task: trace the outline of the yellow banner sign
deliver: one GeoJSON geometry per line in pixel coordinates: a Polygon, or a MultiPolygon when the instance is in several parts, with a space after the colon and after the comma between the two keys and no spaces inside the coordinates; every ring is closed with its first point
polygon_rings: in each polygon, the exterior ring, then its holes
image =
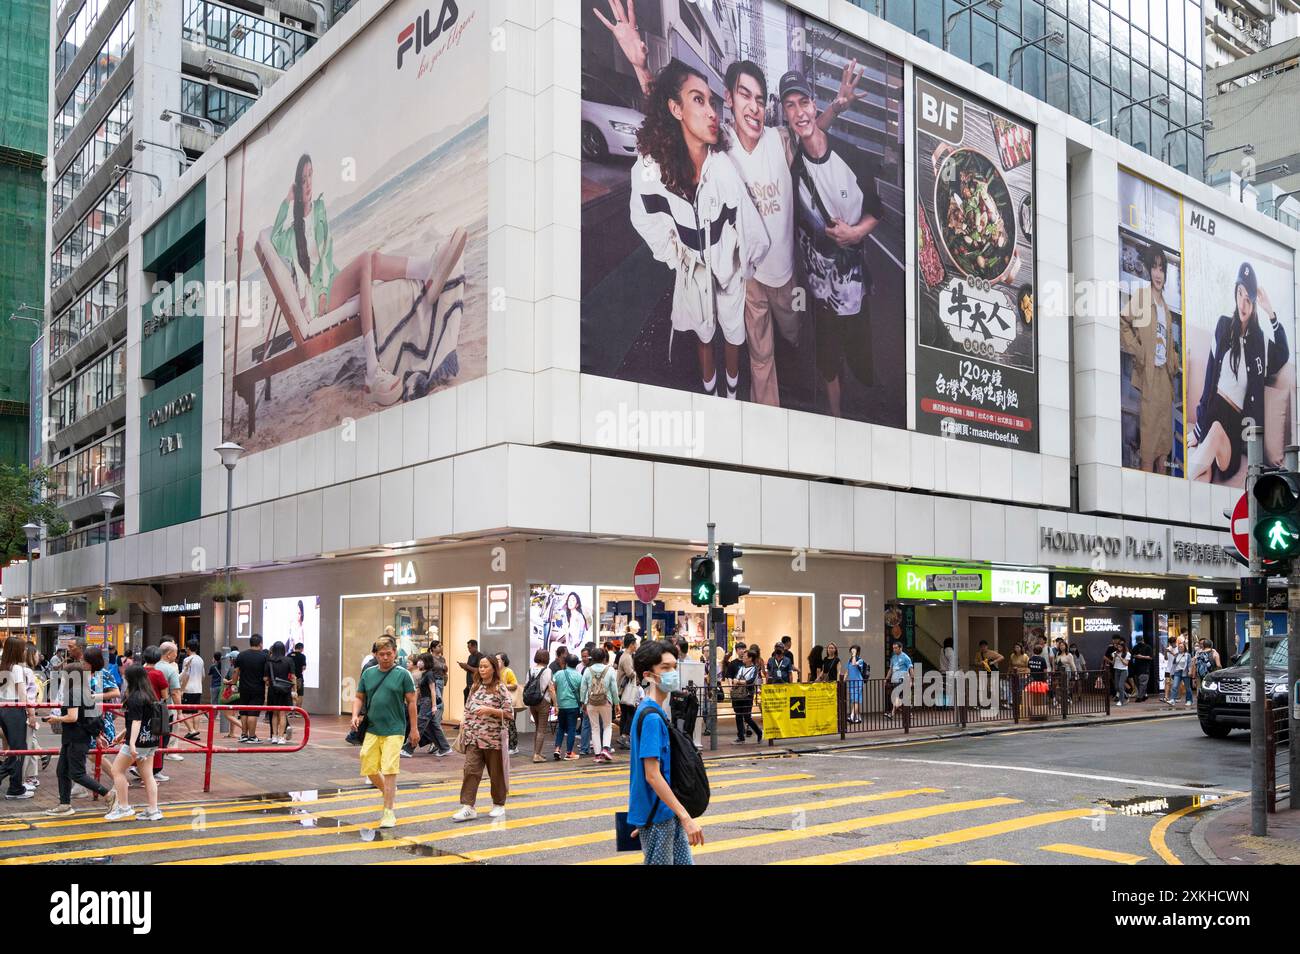
{"type": "Polygon", "coordinates": [[[765,736],[772,739],[807,737],[838,733],[837,683],[787,684],[766,683],[762,686],[760,698],[765,736]]]}

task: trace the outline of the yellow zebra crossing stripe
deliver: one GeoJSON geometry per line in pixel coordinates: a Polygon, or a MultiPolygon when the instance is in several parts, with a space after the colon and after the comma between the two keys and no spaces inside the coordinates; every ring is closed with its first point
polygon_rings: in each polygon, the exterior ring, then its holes
{"type": "MultiPolygon", "coordinates": [[[[164,862],[169,865],[199,864],[210,865],[244,863],[370,851],[401,849],[474,834],[520,829],[567,822],[590,820],[592,816],[589,810],[564,814],[532,816],[470,825],[463,825],[432,833],[349,844],[290,848],[206,858],[164,862]]],[[[744,800],[779,796],[808,789],[809,785],[737,793],[715,797],[713,801],[744,800]]],[[[821,783],[811,786],[816,790],[874,784],[870,782],[845,782],[832,785],[821,783]]],[[[773,781],[780,777],[758,780],[742,780],[718,784],[715,788],[773,781]]],[[[620,792],[599,797],[623,800],[625,796],[620,792]]],[[[597,836],[604,841],[612,837],[607,830],[597,836]]],[[[435,817],[448,818],[454,813],[448,812],[435,817]]],[[[568,799],[566,805],[584,799],[568,799]]],[[[596,800],[598,796],[591,796],[589,800],[596,800]]],[[[432,861],[428,863],[451,863],[432,861]]]]}
{"type": "MultiPolygon", "coordinates": [[[[825,810],[918,795],[942,793],[941,789],[919,788],[876,793],[864,796],[840,798],[702,817],[699,821],[702,826],[772,818],[776,811],[792,813],[825,810]]],[[[596,832],[555,838],[542,841],[460,852],[457,856],[464,861],[481,861],[522,854],[607,843],[614,837],[609,829],[596,832]]],[[[444,859],[402,859],[378,863],[385,865],[425,864],[446,864],[451,862],[444,859]]],[[[640,858],[640,854],[618,855],[620,864],[625,857],[640,858]]],[[[737,800],[752,798],[751,793],[731,797],[737,800]]],[[[710,802],[725,801],[717,797],[710,802]]]]}
{"type": "MultiPolygon", "coordinates": [[[[233,825],[273,824],[286,818],[233,821],[228,825],[219,821],[208,821],[208,816],[263,812],[272,808],[325,808],[324,815],[343,815],[349,812],[331,810],[333,806],[348,802],[369,802],[358,811],[371,811],[381,804],[378,789],[366,788],[353,792],[305,801],[290,799],[266,802],[245,802],[233,807],[201,808],[204,828],[218,828],[233,825]]],[[[102,825],[108,830],[101,833],[83,833],[63,841],[73,841],[95,838],[115,837],[124,832],[169,832],[196,831],[194,808],[178,812],[173,805],[161,811],[164,818],[190,818],[189,824],[137,829],[125,828],[123,823],[104,821],[104,815],[87,815],[82,818],[47,821],[32,825],[20,825],[13,831],[30,831],[57,828],[80,828],[89,825],[102,825]]],[[[616,788],[628,784],[627,771],[619,774],[599,773],[599,780],[548,788],[519,788],[510,790],[513,798],[526,793],[559,792],[589,788],[616,788]]],[[[443,789],[459,793],[460,779],[453,785],[420,786],[410,789],[398,789],[398,806],[431,805],[437,800],[418,802],[402,802],[403,798],[413,794],[424,794],[443,789]]],[[[0,849],[25,845],[56,844],[57,840],[22,839],[12,841],[0,841],[0,849]]],[[[737,768],[730,771],[712,773],[712,777],[758,774],[758,768],[737,768]]],[[[537,780],[576,779],[572,772],[557,776],[547,776],[537,780]]],[[[812,775],[800,775],[801,779],[811,779],[812,775]]]]}
{"type": "Polygon", "coordinates": [[[1145,856],[1122,852],[1065,843],[1057,843],[1048,845],[1040,846],[1040,850],[1086,858],[1123,864],[1134,865],[1146,860],[1145,856]]]}
{"type": "MultiPolygon", "coordinates": [[[[853,832],[868,828],[936,817],[952,813],[1017,804],[1022,800],[1006,797],[984,799],[938,804],[879,815],[853,818],[792,830],[737,837],[692,848],[692,855],[697,856],[773,845],[842,833],[853,832]]],[[[641,863],[641,855],[627,853],[581,863],[601,865],[629,865],[641,863]]]]}
{"type": "Polygon", "coordinates": [[[952,831],[921,838],[892,842],[808,857],[770,862],[779,865],[833,865],[893,856],[974,841],[1068,820],[1094,816],[1095,808],[1065,810],[1036,814],[999,822],[952,831]]]}
{"type": "MultiPolygon", "coordinates": [[[[137,854],[158,851],[208,847],[239,843],[269,841],[350,833],[372,828],[369,824],[339,825],[335,828],[295,827],[272,832],[239,834],[222,837],[196,838],[172,842],[148,842],[132,845],[115,845],[34,855],[0,858],[0,865],[17,865],[59,860],[73,860],[137,854]]],[[[589,796],[574,795],[561,799],[553,799],[548,804],[561,804],[607,797],[624,797],[625,782],[615,780],[597,785],[542,786],[536,789],[520,789],[516,795],[611,788],[610,792],[589,796]]],[[[774,779],[808,780],[814,776],[803,773],[796,773],[786,776],[735,780],[718,783],[715,787],[743,784],[761,784],[774,779]]],[[[399,825],[407,825],[450,817],[451,811],[398,818],[399,825]]],[[[147,836],[164,830],[146,825],[133,829],[122,827],[121,833],[133,832],[147,836]]],[[[248,827],[245,820],[210,823],[206,827],[248,827]]],[[[423,804],[458,802],[458,795],[449,795],[419,802],[423,804]]],[[[345,814],[374,813],[381,807],[377,802],[366,808],[351,810],[345,814]]],[[[96,840],[114,833],[110,831],[96,834],[87,840],[96,840]]],[[[187,826],[165,826],[177,830],[192,830],[187,826]]],[[[21,841],[19,847],[38,843],[38,841],[21,841]]],[[[282,822],[293,819],[276,818],[265,822],[282,822]]],[[[523,804],[538,806],[544,803],[531,801],[523,804]]]]}

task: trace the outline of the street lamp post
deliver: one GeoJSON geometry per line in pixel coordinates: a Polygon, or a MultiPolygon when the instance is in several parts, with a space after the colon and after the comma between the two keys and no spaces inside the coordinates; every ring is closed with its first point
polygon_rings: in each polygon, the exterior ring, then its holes
{"type": "Polygon", "coordinates": [[[1012,75],[1016,61],[1021,58],[1025,50],[1044,43],[1053,48],[1061,45],[1065,38],[1062,32],[1055,29],[1031,41],[1023,43],[1011,51],[1008,59],[1007,82],[1012,83],[1012,75]]]}
{"type": "Polygon", "coordinates": [[[947,52],[951,32],[957,18],[963,14],[980,6],[987,6],[996,12],[1001,9],[1004,4],[1003,0],[973,0],[948,16],[944,24],[943,41],[943,49],[947,52]]]}
{"type": "MultiPolygon", "coordinates": [[[[1169,99],[1166,93],[1156,93],[1142,100],[1126,103],[1113,113],[1109,120],[1110,130],[1115,130],[1117,122],[1122,114],[1128,110],[1154,102],[1158,103],[1162,106],[1168,105],[1169,99]]],[[[1097,120],[1092,123],[1092,127],[1097,127],[1107,120],[1097,120]]]]}
{"type": "MultiPolygon", "coordinates": [[[[99,493],[98,498],[105,518],[104,567],[102,601],[102,609],[106,610],[109,597],[109,545],[111,537],[111,514],[121,500],[119,495],[110,491],[99,493]]],[[[106,615],[102,617],[106,626],[106,615]]]]}
{"type": "MultiPolygon", "coordinates": [[[[1289,164],[1282,162],[1262,169],[1255,170],[1251,177],[1253,180],[1258,181],[1259,177],[1274,172],[1282,173],[1284,177],[1290,170],[1289,164]]],[[[1240,182],[1238,200],[1240,202],[1244,200],[1244,192],[1247,181],[1246,177],[1242,175],[1240,182]]]]}
{"type": "MultiPolygon", "coordinates": [[[[218,445],[215,449],[227,471],[226,528],[225,565],[226,599],[227,604],[229,600],[231,581],[232,515],[233,487],[233,471],[245,450],[239,445],[228,441],[218,445]]],[[[228,605],[223,610],[225,621],[224,628],[226,639],[224,646],[229,647],[233,645],[231,634],[231,616],[228,605]]]]}
{"type": "Polygon", "coordinates": [[[26,537],[27,547],[27,584],[26,633],[28,642],[31,643],[32,615],[32,584],[33,566],[32,553],[39,541],[41,527],[34,523],[26,523],[22,528],[26,537]]]}
{"type": "Polygon", "coordinates": [[[1204,158],[1204,166],[1208,170],[1210,163],[1218,157],[1240,150],[1247,156],[1253,156],[1255,149],[1252,143],[1246,143],[1224,149],[1211,153],[1204,158]]]}

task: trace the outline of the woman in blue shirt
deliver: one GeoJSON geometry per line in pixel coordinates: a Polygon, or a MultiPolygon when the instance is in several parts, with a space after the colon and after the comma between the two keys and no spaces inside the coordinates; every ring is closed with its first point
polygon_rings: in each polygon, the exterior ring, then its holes
{"type": "Polygon", "coordinates": [[[851,708],[849,719],[850,723],[862,723],[861,709],[864,695],[864,681],[869,677],[870,667],[860,655],[861,651],[860,646],[852,645],[849,650],[850,654],[843,671],[843,677],[848,684],[848,697],[851,708]]]}

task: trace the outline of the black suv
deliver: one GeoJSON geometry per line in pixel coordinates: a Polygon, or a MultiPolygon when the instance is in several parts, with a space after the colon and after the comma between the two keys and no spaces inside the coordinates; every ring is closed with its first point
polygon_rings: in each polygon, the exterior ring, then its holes
{"type": "MultiPolygon", "coordinates": [[[[1206,676],[1198,691],[1197,708],[1200,725],[1206,735],[1215,738],[1225,738],[1233,728],[1250,729],[1250,712],[1249,699],[1251,676],[1250,650],[1235,658],[1232,666],[1214,671],[1206,676]]],[[[1286,637],[1265,637],[1265,687],[1272,705],[1285,707],[1288,703],[1288,641],[1286,637]]]]}

